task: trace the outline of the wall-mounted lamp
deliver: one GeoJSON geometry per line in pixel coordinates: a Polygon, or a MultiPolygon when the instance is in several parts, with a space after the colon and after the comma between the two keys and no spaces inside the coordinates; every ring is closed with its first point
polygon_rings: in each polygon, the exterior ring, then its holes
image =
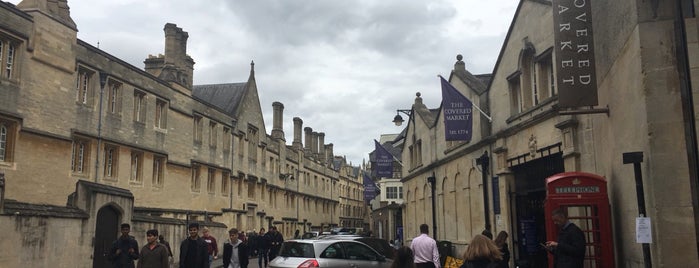
{"type": "Polygon", "coordinates": [[[404,121],[404,120],[400,114],[400,113],[404,113],[405,114],[410,118],[412,110],[401,109],[397,109],[399,110],[396,110],[397,114],[394,118],[392,122],[397,126],[401,126],[404,121]]]}

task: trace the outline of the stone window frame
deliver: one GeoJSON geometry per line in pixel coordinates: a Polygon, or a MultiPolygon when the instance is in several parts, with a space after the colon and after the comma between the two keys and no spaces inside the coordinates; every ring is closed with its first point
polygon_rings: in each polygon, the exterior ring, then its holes
{"type": "Polygon", "coordinates": [[[7,117],[0,116],[0,165],[12,163],[14,162],[14,157],[15,147],[17,142],[19,123],[18,121],[7,117]]]}
{"type": "Polygon", "coordinates": [[[230,182],[231,178],[230,176],[230,172],[225,170],[221,172],[221,192],[222,196],[228,196],[230,193],[230,182]]]}
{"type": "Polygon", "coordinates": [[[195,144],[201,144],[202,139],[203,125],[203,116],[194,113],[193,118],[193,140],[195,144]]]}
{"type": "Polygon", "coordinates": [[[104,148],[104,154],[103,175],[106,180],[114,180],[114,181],[118,180],[118,172],[119,148],[117,145],[109,144],[105,143],[104,148]]]}
{"type": "Polygon", "coordinates": [[[124,84],[111,78],[107,85],[107,91],[108,89],[107,95],[108,99],[107,100],[108,104],[107,111],[111,114],[117,116],[121,116],[122,108],[122,101],[123,97],[122,95],[122,91],[124,84]]]}
{"type": "Polygon", "coordinates": [[[216,188],[215,190],[216,180],[216,169],[211,167],[208,167],[207,180],[207,192],[210,194],[215,194],[216,188]]]}
{"type": "Polygon", "coordinates": [[[20,54],[23,50],[22,48],[24,43],[21,38],[17,37],[6,32],[0,32],[0,80],[3,80],[15,82],[19,82],[20,66],[18,59],[21,59],[20,54]]]}
{"type": "Polygon", "coordinates": [[[129,178],[129,182],[133,184],[143,184],[143,172],[144,152],[136,150],[131,150],[131,156],[129,178]]]}
{"type": "Polygon", "coordinates": [[[200,172],[201,165],[197,164],[192,164],[191,167],[191,176],[190,187],[192,192],[199,192],[201,187],[201,183],[200,172]]]}
{"type": "Polygon", "coordinates": [[[95,89],[98,85],[96,84],[98,79],[95,79],[97,75],[97,71],[86,66],[82,65],[78,65],[76,72],[76,76],[75,93],[76,93],[75,100],[77,104],[86,106],[91,107],[94,105],[95,89]]]}
{"type": "Polygon", "coordinates": [[[91,149],[91,142],[89,138],[79,136],[75,136],[72,143],[71,164],[71,172],[73,175],[85,177],[89,175],[89,164],[91,149]]]}
{"type": "Polygon", "coordinates": [[[153,158],[153,168],[152,185],[155,187],[161,187],[165,184],[164,183],[165,176],[164,176],[166,164],[167,163],[166,158],[165,156],[159,155],[154,155],[153,158]]]}
{"type": "Polygon", "coordinates": [[[156,98],[156,102],[154,114],[154,125],[156,129],[165,130],[167,129],[167,119],[168,103],[165,99],[156,98]]]}
{"type": "Polygon", "coordinates": [[[146,111],[147,107],[146,106],[147,96],[146,92],[136,88],[135,87],[133,95],[134,96],[133,101],[134,101],[133,108],[133,121],[139,123],[145,123],[146,119],[146,111]]]}

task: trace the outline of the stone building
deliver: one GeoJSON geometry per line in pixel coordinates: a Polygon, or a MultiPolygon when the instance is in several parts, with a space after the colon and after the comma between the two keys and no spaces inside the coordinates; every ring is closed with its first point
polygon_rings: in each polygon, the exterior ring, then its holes
{"type": "MultiPolygon", "coordinates": [[[[511,23],[491,77],[475,76],[467,71],[460,55],[447,80],[492,119],[473,113],[473,138],[467,142],[446,142],[444,136],[444,116],[440,110],[429,110],[418,96],[412,109],[412,117],[406,131],[403,150],[405,203],[404,216],[406,240],[417,235],[419,223],[432,223],[432,211],[436,212],[436,238],[454,242],[455,255],[461,254],[472,237],[487,228],[494,232],[509,232],[514,264],[520,267],[546,267],[546,252],[531,246],[545,239],[545,179],[555,173],[578,171],[596,174],[606,178],[611,209],[611,223],[615,267],[643,267],[649,261],[656,267],[699,267],[697,251],[698,198],[697,173],[696,84],[698,59],[696,3],[692,1],[575,1],[575,5],[591,5],[591,13],[581,13],[593,22],[596,71],[596,104],[591,107],[567,108],[561,103],[558,78],[562,75],[556,67],[556,61],[565,61],[556,50],[555,32],[565,30],[565,24],[554,25],[553,12],[564,12],[562,7],[545,0],[521,0],[511,23]],[[633,166],[624,163],[622,155],[628,152],[642,152],[644,157],[639,169],[643,175],[647,213],[652,225],[648,255],[644,255],[643,246],[636,241],[636,220],[639,215],[633,166]],[[431,176],[436,179],[433,196],[428,180],[431,176]],[[433,197],[436,201],[435,208],[429,203],[433,197]]],[[[596,267],[592,260],[586,260],[586,267],[596,267]]],[[[573,5],[572,1],[560,1],[562,6],[573,5]]],[[[594,250],[588,247],[588,256],[594,250]]]]}
{"type": "Polygon", "coordinates": [[[223,242],[228,228],[253,230],[274,225],[288,238],[296,231],[319,230],[343,224],[360,225],[366,213],[358,195],[362,187],[357,170],[340,157],[334,155],[332,143],[326,145],[324,134],[306,127],[305,143],[302,140],[303,120],[294,117],[293,143],[287,146],[283,128],[283,103],[273,102],[273,127],[270,134],[265,129],[252,62],[248,80],[240,83],[193,85],[194,61],[187,53],[188,33],[174,24],[165,24],[165,53],[145,58],[143,70],[77,38],[77,26],[71,18],[67,1],[26,0],[16,5],[0,2],[0,57],[2,65],[0,81],[0,223],[9,228],[0,244],[0,267],[47,267],[58,264],[63,267],[106,267],[106,252],[117,235],[119,223],[132,223],[132,234],[143,245],[146,229],[157,228],[173,246],[175,256],[179,255],[179,243],[186,235],[186,224],[198,221],[223,242]]]}

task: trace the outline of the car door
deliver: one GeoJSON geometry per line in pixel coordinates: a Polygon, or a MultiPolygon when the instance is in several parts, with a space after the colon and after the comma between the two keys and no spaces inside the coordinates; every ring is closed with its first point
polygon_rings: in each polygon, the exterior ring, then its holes
{"type": "Polygon", "coordinates": [[[349,263],[349,267],[354,268],[360,268],[375,267],[386,268],[390,267],[391,263],[384,257],[368,246],[362,243],[353,241],[347,241],[341,243],[345,251],[345,257],[349,263]]]}
{"type": "Polygon", "coordinates": [[[318,261],[321,267],[336,268],[345,268],[350,266],[341,243],[337,242],[339,243],[334,243],[329,245],[321,252],[319,256],[318,261]]]}

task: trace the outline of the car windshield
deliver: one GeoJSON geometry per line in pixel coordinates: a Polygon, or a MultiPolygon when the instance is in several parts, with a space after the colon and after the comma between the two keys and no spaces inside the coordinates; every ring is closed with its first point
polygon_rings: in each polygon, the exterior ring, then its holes
{"type": "Polygon", "coordinates": [[[300,243],[292,241],[288,241],[283,243],[279,255],[283,257],[292,257],[311,258],[315,258],[313,244],[307,243],[300,243]]]}

